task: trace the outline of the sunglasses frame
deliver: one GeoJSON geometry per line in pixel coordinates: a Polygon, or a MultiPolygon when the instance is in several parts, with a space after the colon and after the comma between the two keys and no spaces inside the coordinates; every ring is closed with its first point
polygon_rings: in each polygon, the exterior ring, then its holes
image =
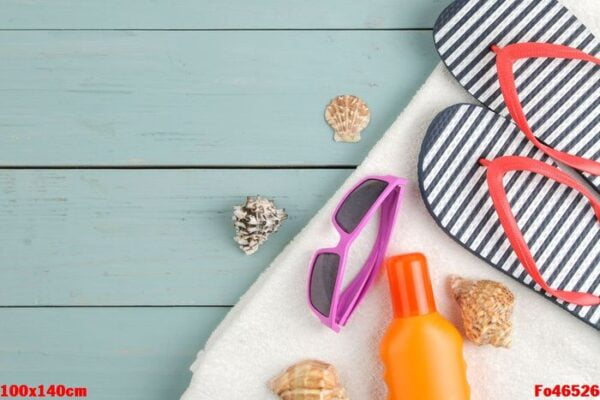
{"type": "Polygon", "coordinates": [[[366,293],[373,282],[381,266],[395,223],[397,213],[403,198],[408,180],[390,175],[382,176],[372,175],[362,179],[347,192],[337,206],[332,216],[332,223],[339,234],[339,241],[335,247],[318,249],[311,258],[307,289],[307,296],[309,307],[322,323],[338,333],[345,324],[366,293]],[[339,211],[352,193],[369,180],[385,181],[387,185],[367,210],[358,224],[350,233],[345,232],[336,219],[339,211]],[[334,254],[340,257],[328,315],[326,316],[316,309],[311,300],[311,285],[316,260],[322,254],[334,254]],[[346,269],[349,250],[352,244],[380,208],[381,212],[377,237],[370,254],[358,273],[346,287],[342,290],[343,277],[346,269]]]}

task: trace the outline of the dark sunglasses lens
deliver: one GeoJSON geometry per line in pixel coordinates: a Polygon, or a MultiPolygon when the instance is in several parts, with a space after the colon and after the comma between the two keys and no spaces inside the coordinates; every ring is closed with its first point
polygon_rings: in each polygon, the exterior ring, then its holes
{"type": "Polygon", "coordinates": [[[352,232],[359,224],[362,220],[364,216],[388,185],[388,183],[377,179],[369,179],[363,183],[348,196],[338,211],[335,218],[339,226],[347,233],[352,232]]]}
{"type": "Polygon", "coordinates": [[[328,317],[330,313],[332,298],[338,271],[340,258],[337,254],[329,253],[321,253],[315,260],[311,277],[310,288],[310,299],[313,307],[319,311],[323,316],[328,317]]]}

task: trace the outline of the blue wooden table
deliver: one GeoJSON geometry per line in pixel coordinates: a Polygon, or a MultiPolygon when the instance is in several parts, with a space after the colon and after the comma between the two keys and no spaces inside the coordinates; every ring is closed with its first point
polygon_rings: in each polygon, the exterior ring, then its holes
{"type": "Polygon", "coordinates": [[[88,387],[89,399],[176,400],[190,380],[189,366],[213,329],[251,283],[344,180],[396,117],[438,61],[430,37],[435,17],[450,0],[292,1],[254,0],[87,0],[2,0],[0,8],[0,384],[59,384],[88,387]],[[291,215],[280,231],[254,256],[245,256],[232,242],[231,208],[255,193],[272,198],[291,215]],[[347,92],[362,97],[372,109],[372,122],[359,144],[335,144],[322,112],[331,98],[347,92]]]}

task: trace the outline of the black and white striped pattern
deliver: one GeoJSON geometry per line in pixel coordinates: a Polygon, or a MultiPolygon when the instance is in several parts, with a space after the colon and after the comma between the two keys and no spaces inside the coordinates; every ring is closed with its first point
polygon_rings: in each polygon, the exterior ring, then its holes
{"type": "MultiPolygon", "coordinates": [[[[510,120],[480,106],[463,104],[450,107],[438,115],[431,124],[422,145],[419,163],[419,181],[423,198],[430,212],[439,225],[455,240],[490,264],[536,290],[541,290],[531,279],[520,264],[503,232],[490,198],[485,180],[485,168],[478,163],[479,158],[493,159],[505,155],[520,155],[554,164],[548,157],[535,148],[510,120]]],[[[551,286],[560,289],[591,292],[600,295],[600,227],[587,200],[574,190],[537,174],[525,172],[515,172],[506,175],[504,185],[516,219],[544,277],[551,286]]],[[[600,329],[600,306],[583,308],[552,299],[573,314],[600,329]]]]}
{"type": "MultiPolygon", "coordinates": [[[[600,43],[578,19],[556,0],[457,0],[444,11],[436,23],[434,30],[434,39],[438,52],[450,71],[473,96],[491,109],[504,116],[508,115],[500,90],[496,74],[495,56],[489,47],[493,44],[504,46],[512,43],[527,42],[545,42],[571,46],[596,56],[600,56],[600,43]]],[[[600,66],[582,61],[557,59],[528,59],[516,62],[514,69],[519,95],[530,124],[537,137],[554,148],[594,160],[600,160],[600,66]]],[[[587,179],[600,191],[600,177],[587,175],[587,179]]]]}

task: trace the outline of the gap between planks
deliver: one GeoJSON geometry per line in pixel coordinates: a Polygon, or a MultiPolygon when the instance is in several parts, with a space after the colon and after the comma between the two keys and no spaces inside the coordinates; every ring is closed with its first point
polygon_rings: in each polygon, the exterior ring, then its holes
{"type": "Polygon", "coordinates": [[[0,309],[22,309],[45,308],[232,308],[234,305],[0,305],[0,309]]]}
{"type": "Polygon", "coordinates": [[[267,32],[292,31],[316,31],[320,32],[325,31],[432,31],[432,28],[426,28],[410,27],[408,28],[217,28],[195,29],[191,28],[171,29],[159,28],[155,29],[149,28],[110,28],[106,29],[94,28],[32,28],[0,28],[0,32],[16,31],[14,32],[25,31],[118,31],[130,31],[153,32],[171,31],[178,32],[242,32],[246,31],[251,32],[259,32],[263,31],[267,32]]]}
{"type": "Polygon", "coordinates": [[[66,165],[62,166],[48,165],[41,165],[39,166],[0,166],[0,170],[170,170],[185,169],[200,170],[297,170],[340,169],[355,169],[358,165],[228,165],[224,166],[214,165],[124,165],[66,165]]]}

